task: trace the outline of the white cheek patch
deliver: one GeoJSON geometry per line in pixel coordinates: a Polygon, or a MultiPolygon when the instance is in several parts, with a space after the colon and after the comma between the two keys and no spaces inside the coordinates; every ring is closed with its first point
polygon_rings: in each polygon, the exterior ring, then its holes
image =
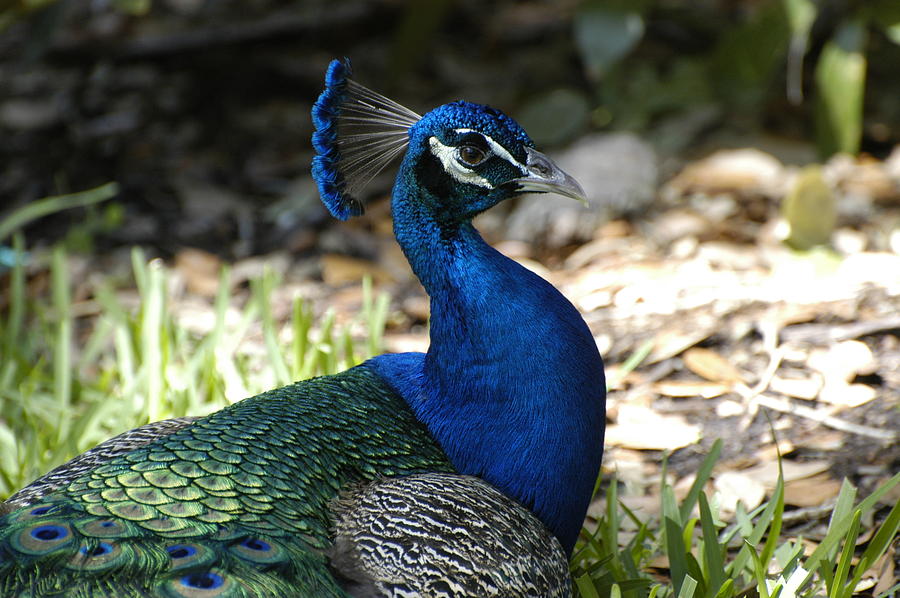
{"type": "Polygon", "coordinates": [[[455,159],[456,147],[445,145],[439,141],[436,137],[432,136],[429,139],[431,153],[437,157],[443,166],[445,171],[451,175],[457,182],[472,184],[489,189],[494,189],[493,185],[486,179],[475,172],[464,167],[455,159]]]}
{"type": "Polygon", "coordinates": [[[474,132],[482,136],[490,147],[492,153],[511,164],[514,167],[519,169],[523,175],[528,175],[529,172],[526,166],[518,161],[501,145],[489,136],[472,129],[463,128],[453,130],[457,133],[462,134],[474,132]]]}

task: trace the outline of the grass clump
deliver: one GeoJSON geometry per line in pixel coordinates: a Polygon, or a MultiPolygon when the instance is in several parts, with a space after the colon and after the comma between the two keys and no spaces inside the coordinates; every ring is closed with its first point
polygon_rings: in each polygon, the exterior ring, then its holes
{"type": "Polygon", "coordinates": [[[344,326],[337,325],[333,310],[316,319],[310,305],[300,297],[293,298],[291,320],[283,326],[277,323],[271,307],[272,292],[280,283],[278,276],[268,270],[252,281],[248,300],[237,308],[230,293],[230,269],[223,267],[213,307],[213,322],[204,333],[172,314],[168,289],[169,273],[160,260],[147,261],[139,248],[132,251],[131,265],[138,296],[137,307],[129,307],[107,280],[88,281],[93,317],[84,319],[73,307],[72,276],[64,249],[56,248],[49,257],[49,293],[32,294],[27,287],[24,244],[19,236],[13,242],[14,263],[7,275],[9,284],[0,318],[0,500],[47,471],[113,435],[151,421],[186,415],[203,415],[219,409],[229,402],[298,380],[344,370],[381,351],[381,340],[387,312],[387,296],[374,297],[370,282],[364,281],[361,319],[344,326]],[[356,341],[350,331],[362,324],[365,340],[356,341]]]}
{"type": "MultiPolygon", "coordinates": [[[[659,521],[642,520],[618,500],[616,481],[612,480],[606,491],[605,509],[593,529],[585,528],[570,565],[581,598],[612,596],[626,598],[733,598],[752,595],[762,598],[849,598],[854,595],[864,573],[875,564],[895,542],[900,524],[900,504],[895,504],[859,554],[856,547],[864,542],[860,519],[871,516],[881,498],[900,482],[900,473],[891,478],[868,497],[856,503],[856,489],[845,480],[837,499],[825,536],[810,554],[805,553],[802,539],[783,538],[784,480],[780,471],[771,499],[750,513],[738,509],[734,523],[729,525],[719,516],[718,507],[704,492],[721,449],[721,441],[716,441],[701,467],[685,499],[678,503],[672,486],[664,481],[661,488],[661,515],[659,521]],[[667,563],[665,576],[650,573],[662,563],[667,563]],[[631,521],[631,530],[625,531],[624,521],[631,521]]],[[[900,583],[878,595],[886,598],[900,589],[900,583]]]]}

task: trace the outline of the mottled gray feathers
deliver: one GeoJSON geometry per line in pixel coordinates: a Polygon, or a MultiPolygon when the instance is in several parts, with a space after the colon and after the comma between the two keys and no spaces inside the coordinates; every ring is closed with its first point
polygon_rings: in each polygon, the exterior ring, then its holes
{"type": "Polygon", "coordinates": [[[335,544],[329,554],[332,569],[347,592],[358,598],[427,596],[437,598],[488,597],[569,597],[572,591],[566,558],[559,542],[535,516],[486,482],[474,477],[442,473],[427,473],[398,478],[383,479],[345,493],[336,504],[335,544]]]}

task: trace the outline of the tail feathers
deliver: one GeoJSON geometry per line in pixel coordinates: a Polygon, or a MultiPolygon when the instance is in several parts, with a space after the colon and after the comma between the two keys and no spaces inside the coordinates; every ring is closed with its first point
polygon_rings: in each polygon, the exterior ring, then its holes
{"type": "Polygon", "coordinates": [[[50,500],[15,511],[0,519],[0,596],[48,596],[183,597],[190,598],[278,596],[344,596],[328,573],[325,557],[293,538],[264,536],[235,527],[223,532],[188,538],[167,537],[116,517],[98,517],[84,512],[78,504],[64,499],[50,500]]]}

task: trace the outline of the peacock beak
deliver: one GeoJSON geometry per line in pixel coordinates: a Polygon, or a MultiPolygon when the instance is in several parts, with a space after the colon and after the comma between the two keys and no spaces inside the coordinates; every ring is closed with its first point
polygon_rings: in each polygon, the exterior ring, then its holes
{"type": "Polygon", "coordinates": [[[526,148],[527,158],[526,167],[528,171],[528,175],[510,181],[518,185],[518,191],[526,192],[553,193],[575,199],[587,205],[586,193],[581,186],[574,178],[564,171],[552,160],[544,154],[531,148],[526,148]]]}

